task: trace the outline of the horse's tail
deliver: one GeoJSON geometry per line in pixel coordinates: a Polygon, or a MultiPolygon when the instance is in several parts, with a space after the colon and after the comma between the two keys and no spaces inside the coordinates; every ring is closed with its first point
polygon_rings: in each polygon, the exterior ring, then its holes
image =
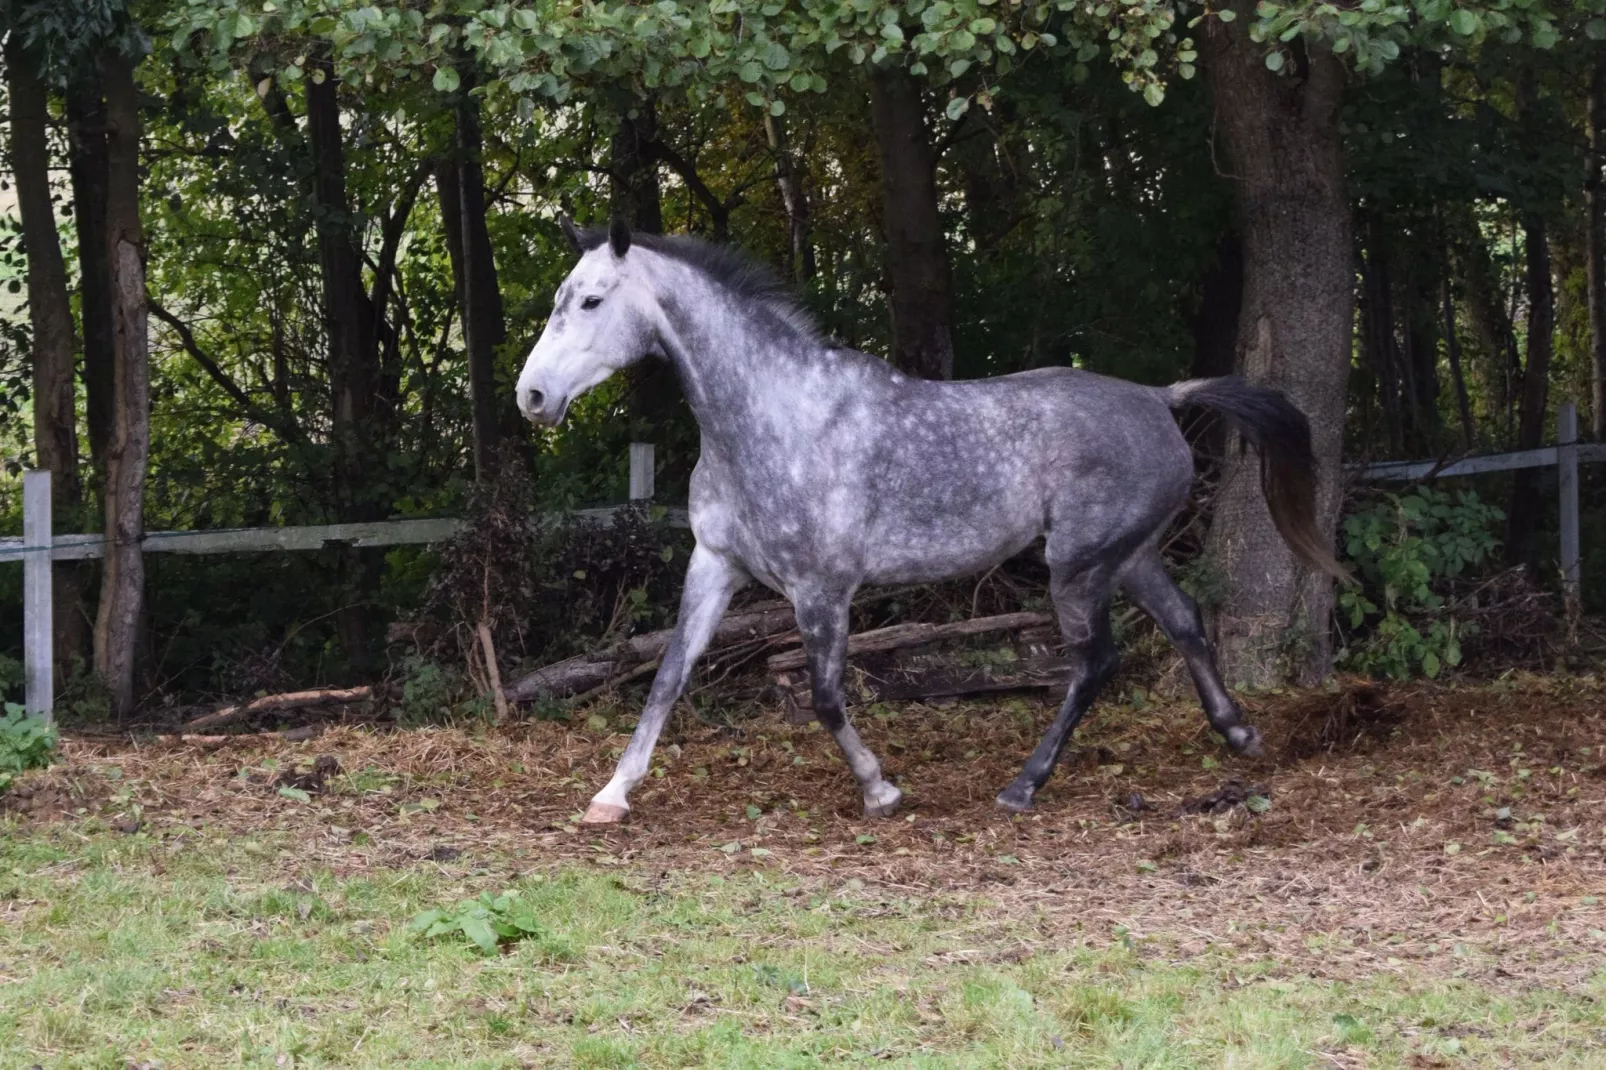
{"type": "Polygon", "coordinates": [[[1259,452],[1262,489],[1274,524],[1293,552],[1312,569],[1330,574],[1342,582],[1352,582],[1349,574],[1334,558],[1317,527],[1315,504],[1315,468],[1309,422],[1306,415],[1277,390],[1250,384],[1236,376],[1184,381],[1163,389],[1170,407],[1197,405],[1221,414],[1259,452]]]}

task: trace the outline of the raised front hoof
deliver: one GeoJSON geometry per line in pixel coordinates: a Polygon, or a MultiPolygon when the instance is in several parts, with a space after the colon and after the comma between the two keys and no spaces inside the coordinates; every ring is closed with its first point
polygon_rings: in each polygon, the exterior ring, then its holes
{"type": "Polygon", "coordinates": [[[1016,785],[1012,785],[999,794],[996,798],[996,804],[999,809],[1012,813],[1024,813],[1033,810],[1033,793],[1031,789],[1016,785]]]}
{"type": "Polygon", "coordinates": [[[1225,734],[1226,741],[1231,749],[1240,756],[1254,758],[1262,757],[1265,752],[1262,738],[1256,727],[1245,725],[1237,725],[1228,729],[1225,734]]]}
{"type": "Polygon", "coordinates": [[[866,793],[864,799],[864,813],[867,818],[885,818],[893,816],[899,809],[902,798],[902,792],[891,784],[883,782],[877,787],[866,793]]]}
{"type": "Polygon", "coordinates": [[[599,802],[592,802],[580,822],[585,825],[615,825],[621,823],[629,813],[629,807],[599,802]]]}

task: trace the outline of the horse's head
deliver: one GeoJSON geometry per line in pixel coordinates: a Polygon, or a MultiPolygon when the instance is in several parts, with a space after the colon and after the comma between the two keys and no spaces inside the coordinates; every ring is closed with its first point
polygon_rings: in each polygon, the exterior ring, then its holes
{"type": "Polygon", "coordinates": [[[567,215],[561,220],[564,233],[581,259],[555,293],[553,311],[518,380],[515,396],[520,409],[531,422],[552,426],[559,423],[574,400],[616,372],[659,350],[655,321],[656,300],[643,279],[638,257],[630,258],[631,229],[616,218],[603,241],[599,232],[579,232],[567,215]]]}

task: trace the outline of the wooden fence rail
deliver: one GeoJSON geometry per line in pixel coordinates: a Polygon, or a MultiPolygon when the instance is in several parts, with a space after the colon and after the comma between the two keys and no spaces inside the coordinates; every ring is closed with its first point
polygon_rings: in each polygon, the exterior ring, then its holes
{"type": "MultiPolygon", "coordinates": [[[[54,714],[52,562],[102,558],[107,540],[100,534],[52,535],[50,471],[32,470],[24,473],[24,536],[0,538],[0,562],[21,561],[24,566],[24,649],[26,710],[50,720],[54,714]]],[[[196,531],[146,532],[141,542],[142,551],[197,555],[288,550],[316,550],[330,544],[370,547],[445,542],[462,527],[458,518],[425,518],[373,522],[273,528],[254,528],[196,531]]],[[[649,500],[653,495],[654,445],[634,442],[630,447],[630,500],[649,500]]],[[[619,506],[576,510],[567,515],[605,521],[619,506]]],[[[683,527],[689,523],[685,509],[671,508],[668,522],[683,527]]]]}

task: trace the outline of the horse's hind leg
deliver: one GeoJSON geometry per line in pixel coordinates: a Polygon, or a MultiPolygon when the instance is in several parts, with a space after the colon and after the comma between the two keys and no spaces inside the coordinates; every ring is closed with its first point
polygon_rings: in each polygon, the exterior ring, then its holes
{"type": "Polygon", "coordinates": [[[821,724],[830,731],[840,747],[862,791],[866,816],[885,817],[895,813],[902,796],[900,790],[885,780],[878,759],[861,740],[846,716],[842,679],[846,658],[852,590],[795,593],[793,599],[811,679],[814,711],[821,724]]]}
{"type": "Polygon", "coordinates": [[[1243,723],[1240,710],[1224,686],[1196,604],[1170,577],[1157,550],[1149,546],[1138,553],[1128,565],[1122,577],[1122,586],[1137,605],[1154,618],[1187,663],[1210,724],[1220,733],[1236,753],[1258,756],[1262,751],[1260,735],[1254,727],[1243,723]]]}
{"type": "Polygon", "coordinates": [[[1104,685],[1114,673],[1119,660],[1110,625],[1109,606],[1114,580],[1114,567],[1102,563],[1084,568],[1054,564],[1051,560],[1051,589],[1061,629],[1070,651],[1071,675],[1066,697],[1055,718],[1016,779],[997,797],[998,806],[1015,812],[1030,810],[1034,794],[1051,774],[1071,734],[1104,685]]]}

